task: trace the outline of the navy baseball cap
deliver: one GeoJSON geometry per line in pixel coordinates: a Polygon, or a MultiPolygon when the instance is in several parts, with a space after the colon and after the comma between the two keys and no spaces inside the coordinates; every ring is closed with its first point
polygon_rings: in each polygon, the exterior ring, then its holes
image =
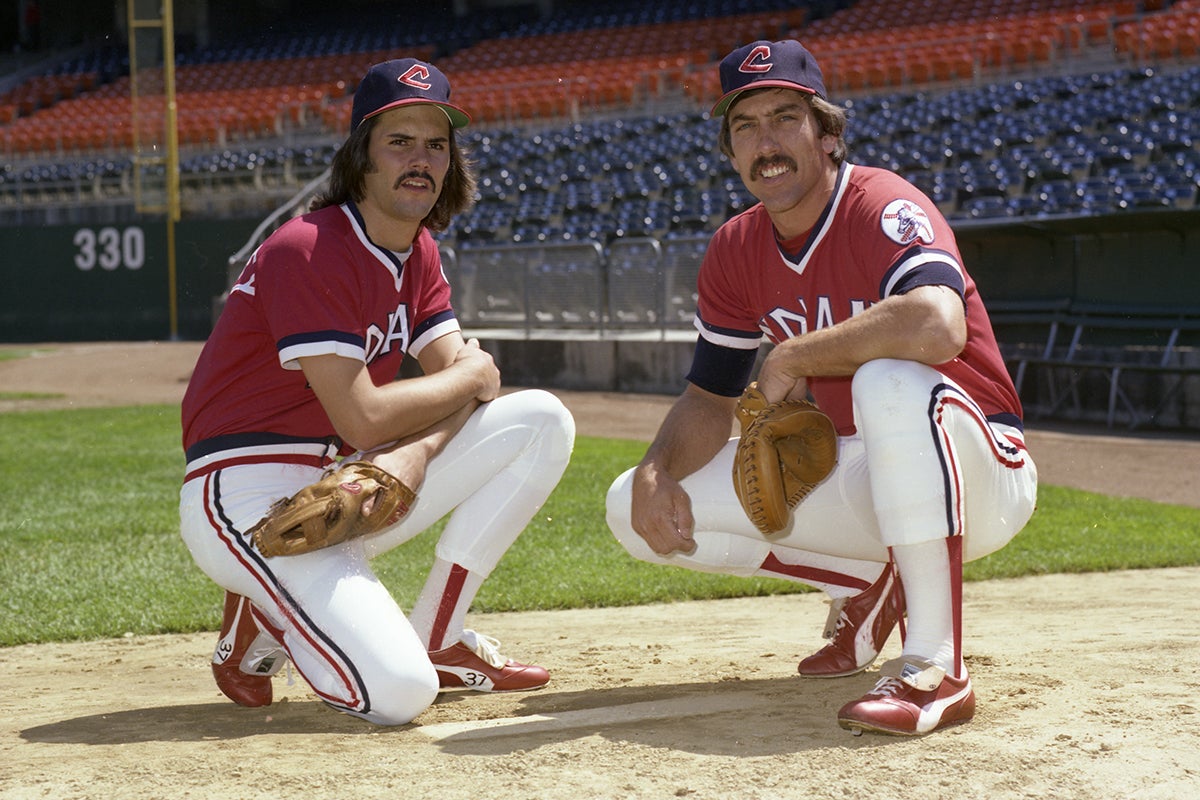
{"type": "Polygon", "coordinates": [[[375,64],[368,71],[359,84],[354,96],[350,130],[355,130],[365,120],[390,109],[413,104],[430,104],[441,108],[448,117],[453,128],[466,127],[470,122],[470,117],[464,110],[449,102],[450,84],[445,75],[435,66],[414,58],[405,58],[375,64]]]}
{"type": "Polygon", "coordinates": [[[823,75],[814,57],[800,42],[793,40],[773,42],[760,40],[734,50],[721,61],[719,71],[723,95],[709,112],[712,117],[723,116],[731,104],[746,90],[762,88],[784,88],[800,91],[826,99],[823,75]]]}

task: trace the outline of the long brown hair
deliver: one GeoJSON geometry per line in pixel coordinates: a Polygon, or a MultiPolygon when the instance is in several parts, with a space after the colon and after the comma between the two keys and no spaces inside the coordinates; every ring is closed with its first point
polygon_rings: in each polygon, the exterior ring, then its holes
{"type": "MultiPolygon", "coordinates": [[[[847,124],[847,117],[844,109],[816,96],[804,95],[812,110],[822,136],[829,135],[836,137],[836,143],[830,157],[834,164],[839,165],[844,162],[848,154],[848,146],[844,137],[847,124]]],[[[719,140],[720,151],[728,157],[732,157],[731,133],[729,125],[729,111],[722,118],[719,140]]],[[[738,99],[749,97],[758,92],[771,91],[770,87],[743,92],[738,99]]]]}
{"type": "MultiPolygon", "coordinates": [[[[310,205],[310,211],[351,201],[360,202],[365,195],[365,176],[376,169],[369,156],[369,138],[380,117],[371,117],[360,124],[334,154],[328,188],[317,196],[310,205]]],[[[455,132],[451,128],[449,140],[450,159],[442,190],[429,214],[422,221],[423,225],[433,231],[444,231],[456,215],[466,211],[474,204],[477,182],[473,163],[458,142],[455,132]]]]}

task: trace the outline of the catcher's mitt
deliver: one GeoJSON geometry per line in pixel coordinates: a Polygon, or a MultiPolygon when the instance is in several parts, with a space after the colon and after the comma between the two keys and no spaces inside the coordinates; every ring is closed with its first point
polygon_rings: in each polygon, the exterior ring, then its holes
{"type": "Polygon", "coordinates": [[[738,403],[737,414],[742,430],[733,465],[733,482],[738,498],[751,521],[764,534],[776,533],[788,525],[791,510],[830,474],[837,460],[837,432],[830,418],[810,402],[799,400],[787,400],[769,404],[755,383],[750,383],[738,403]]]}
{"type": "Polygon", "coordinates": [[[301,490],[290,498],[276,502],[265,517],[251,528],[249,533],[256,548],[265,556],[297,555],[328,547],[356,537],[375,532],[400,521],[416,499],[415,492],[393,476],[368,461],[355,461],[331,470],[319,481],[301,490]],[[363,513],[362,506],[371,496],[376,498],[369,515],[363,513]]]}

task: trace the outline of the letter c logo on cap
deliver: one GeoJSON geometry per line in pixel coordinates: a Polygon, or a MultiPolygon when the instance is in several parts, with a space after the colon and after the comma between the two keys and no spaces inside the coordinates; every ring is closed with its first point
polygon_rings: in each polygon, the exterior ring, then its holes
{"type": "Polygon", "coordinates": [[[410,69],[396,79],[400,82],[409,85],[424,91],[431,89],[431,85],[428,81],[430,74],[426,68],[420,65],[413,65],[410,69]]]}
{"type": "Polygon", "coordinates": [[[774,64],[769,60],[771,55],[770,48],[764,45],[760,45],[752,50],[747,56],[738,68],[740,72],[749,73],[764,73],[770,71],[774,64]]]}

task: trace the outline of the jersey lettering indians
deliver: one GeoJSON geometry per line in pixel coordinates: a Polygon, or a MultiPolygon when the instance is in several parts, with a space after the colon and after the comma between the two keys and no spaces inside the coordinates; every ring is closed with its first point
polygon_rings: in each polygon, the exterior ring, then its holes
{"type": "MultiPolygon", "coordinates": [[[[882,169],[842,164],[831,200],[813,229],[795,240],[780,243],[766,211],[760,203],[725,223],[713,237],[700,270],[696,324],[702,340],[689,380],[712,392],[733,397],[742,386],[726,385],[713,364],[748,364],[730,352],[755,353],[764,337],[775,343],[842,322],[883,299],[927,284],[951,287],[965,299],[968,342],[959,357],[937,368],[968,391],[989,418],[1020,426],[1021,407],[975,284],[963,267],[952,230],[927,197],[894,173],[882,169]]],[[[844,436],[854,431],[849,377],[814,377],[808,381],[813,396],[844,436]]]]}
{"type": "Polygon", "coordinates": [[[394,253],[370,241],[357,208],[350,203],[306,214],[284,224],[255,252],[230,294],[226,306],[197,363],[182,409],[185,448],[222,436],[222,446],[254,446],[263,433],[314,441],[334,437],[333,427],[298,365],[301,357],[332,354],[364,362],[377,386],[394,380],[405,354],[417,355],[427,343],[460,327],[450,307],[450,288],[443,273],[437,244],[424,228],[407,253],[394,253]]]}

